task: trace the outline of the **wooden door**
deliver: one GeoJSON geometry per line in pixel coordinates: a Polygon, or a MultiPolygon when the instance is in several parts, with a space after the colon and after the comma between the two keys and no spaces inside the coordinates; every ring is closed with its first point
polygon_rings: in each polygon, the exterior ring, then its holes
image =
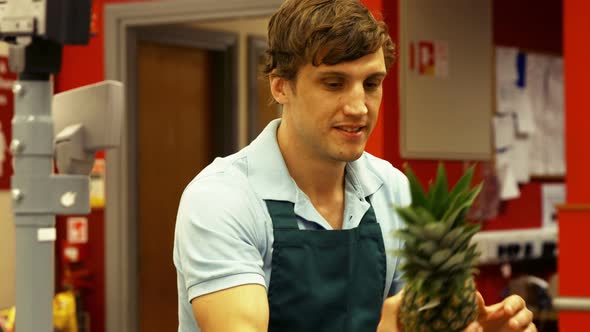
{"type": "Polygon", "coordinates": [[[212,127],[212,53],[194,48],[166,45],[149,42],[140,42],[138,46],[138,113],[137,117],[138,143],[138,213],[139,323],[140,331],[174,331],[178,328],[176,275],[172,257],[175,220],[179,201],[183,189],[194,176],[211,161],[213,156],[212,127]]]}

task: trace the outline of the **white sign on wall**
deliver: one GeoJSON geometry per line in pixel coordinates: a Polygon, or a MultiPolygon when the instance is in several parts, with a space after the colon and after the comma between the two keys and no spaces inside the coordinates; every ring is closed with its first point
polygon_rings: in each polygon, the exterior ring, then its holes
{"type": "Polygon", "coordinates": [[[565,184],[557,183],[552,183],[548,184],[542,184],[542,207],[543,227],[549,227],[547,228],[557,227],[557,212],[556,205],[564,204],[566,200],[566,191],[565,184]]]}

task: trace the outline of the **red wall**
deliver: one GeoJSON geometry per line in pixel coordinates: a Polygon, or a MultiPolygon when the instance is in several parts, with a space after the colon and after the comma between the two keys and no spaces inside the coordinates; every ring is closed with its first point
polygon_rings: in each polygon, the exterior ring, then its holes
{"type": "MultiPolygon", "coordinates": [[[[588,112],[588,102],[587,83],[590,72],[587,62],[590,55],[587,33],[590,27],[587,14],[590,9],[590,2],[579,0],[564,0],[564,53],[566,96],[566,160],[568,169],[566,178],[567,190],[567,201],[565,206],[559,209],[559,226],[560,254],[558,264],[560,278],[559,291],[560,296],[590,297],[590,268],[587,263],[586,255],[588,247],[587,236],[590,232],[590,177],[589,171],[590,167],[590,156],[588,147],[590,127],[590,116],[588,112]]],[[[561,311],[559,317],[561,330],[566,332],[573,331],[579,331],[581,326],[590,326],[590,313],[586,312],[561,311]]]]}
{"type": "Polygon", "coordinates": [[[590,45],[588,41],[588,32],[590,28],[589,18],[590,2],[579,0],[564,0],[565,16],[566,20],[564,25],[565,33],[565,50],[564,54],[566,95],[566,140],[567,182],[567,203],[572,204],[590,204],[590,149],[588,145],[590,141],[588,134],[590,130],[590,116],[588,112],[588,79],[590,75],[588,64],[590,57],[590,45]]]}
{"type": "MultiPolygon", "coordinates": [[[[380,110],[379,118],[375,128],[368,142],[367,143],[366,150],[371,153],[375,155],[380,157],[384,157],[384,153],[385,141],[384,137],[385,123],[384,115],[386,107],[384,103],[382,103],[380,110]]],[[[388,2],[388,0],[362,0],[366,7],[370,9],[374,16],[379,19],[383,19],[383,15],[384,9],[383,1],[388,2]]],[[[392,75],[388,75],[391,77],[392,75]]]]}

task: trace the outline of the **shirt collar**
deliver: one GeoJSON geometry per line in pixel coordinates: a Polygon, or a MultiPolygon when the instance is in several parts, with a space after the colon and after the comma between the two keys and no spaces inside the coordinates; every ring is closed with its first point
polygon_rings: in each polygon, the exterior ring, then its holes
{"type": "Polygon", "coordinates": [[[276,200],[289,201],[295,203],[297,187],[289,173],[277,142],[277,130],[280,123],[280,118],[270,122],[261,133],[249,146],[247,152],[248,174],[249,180],[257,194],[264,200],[276,200]]]}
{"type": "Polygon", "coordinates": [[[357,191],[357,195],[360,197],[365,198],[375,193],[384,183],[382,179],[369,162],[369,158],[374,158],[365,152],[360,158],[347,164],[347,181],[350,181],[352,185],[357,191]]]}
{"type": "MultiPolygon", "coordinates": [[[[270,122],[261,133],[249,146],[247,151],[248,177],[254,189],[261,199],[289,201],[295,203],[297,200],[297,193],[298,189],[296,184],[289,173],[277,142],[277,130],[280,123],[280,118],[270,122]]],[[[355,188],[357,196],[363,199],[373,194],[383,185],[383,181],[371,166],[368,158],[374,158],[365,152],[359,159],[347,164],[347,176],[346,180],[355,188]]]]}

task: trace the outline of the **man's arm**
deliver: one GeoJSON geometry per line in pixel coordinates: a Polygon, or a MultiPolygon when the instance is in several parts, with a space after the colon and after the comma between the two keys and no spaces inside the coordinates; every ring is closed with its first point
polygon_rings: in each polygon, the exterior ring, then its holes
{"type": "Polygon", "coordinates": [[[265,332],[268,330],[269,310],[266,291],[263,286],[255,284],[248,284],[226,289],[197,297],[191,302],[194,315],[202,332],[225,332],[229,331],[242,332],[265,332]]]}

